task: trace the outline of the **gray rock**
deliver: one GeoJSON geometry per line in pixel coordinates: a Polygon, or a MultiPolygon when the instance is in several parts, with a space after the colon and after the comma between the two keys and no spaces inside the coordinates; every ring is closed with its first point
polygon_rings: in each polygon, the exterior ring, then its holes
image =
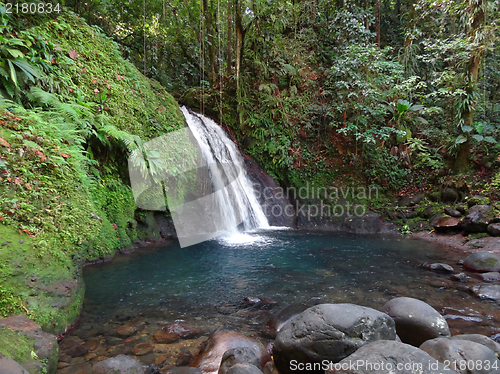
{"type": "Polygon", "coordinates": [[[500,282],[500,273],[498,272],[489,272],[485,273],[478,273],[477,276],[480,279],[487,282],[500,282]]]}
{"type": "Polygon", "coordinates": [[[229,368],[226,373],[229,374],[263,374],[262,371],[253,365],[245,364],[235,364],[235,365],[229,368]]]}
{"type": "Polygon", "coordinates": [[[251,348],[247,347],[239,347],[237,348],[229,349],[223,354],[221,365],[218,372],[220,374],[226,374],[231,367],[237,364],[248,364],[254,366],[260,370],[262,367],[259,359],[255,353],[251,348]]]}
{"type": "Polygon", "coordinates": [[[474,293],[474,294],[482,299],[487,299],[497,301],[495,300],[500,300],[500,285],[479,285],[471,288],[472,293],[474,293]]]}
{"type": "Polygon", "coordinates": [[[271,358],[263,345],[259,342],[251,338],[245,336],[239,333],[234,332],[222,331],[212,335],[207,342],[205,349],[195,359],[191,365],[200,369],[206,374],[211,373],[217,373],[221,365],[222,359],[226,351],[235,348],[247,347],[253,350],[260,362],[261,366],[265,365],[271,358]]]}
{"type": "Polygon", "coordinates": [[[422,266],[432,271],[446,273],[453,273],[454,271],[453,267],[447,264],[441,263],[434,263],[428,264],[430,263],[424,263],[422,266]]]}
{"type": "Polygon", "coordinates": [[[289,361],[296,360],[300,363],[320,363],[325,359],[336,363],[356,351],[360,347],[374,340],[396,340],[396,334],[394,322],[389,316],[373,309],[352,304],[321,304],[309,308],[294,319],[286,324],[278,334],[274,343],[273,354],[275,365],[281,374],[293,373],[289,361]]]}
{"type": "Polygon", "coordinates": [[[446,321],[434,308],[422,301],[417,299],[405,297],[402,297],[389,300],[381,310],[393,318],[396,324],[396,331],[402,342],[418,347],[427,340],[439,337],[447,337],[451,335],[446,321]]]}
{"type": "Polygon", "coordinates": [[[460,335],[456,335],[450,338],[450,339],[457,340],[467,340],[475,342],[483,345],[487,347],[493,351],[497,356],[500,355],[500,344],[499,344],[490,338],[484,335],[478,334],[462,334],[460,335]]]}
{"type": "Polygon", "coordinates": [[[458,218],[462,217],[462,213],[461,212],[450,207],[445,207],[444,210],[444,212],[448,215],[452,217],[458,218]]]}
{"type": "Polygon", "coordinates": [[[463,267],[468,270],[478,272],[496,272],[500,271],[500,256],[486,251],[479,251],[481,252],[476,252],[467,257],[464,261],[463,267]]]}
{"type": "Polygon", "coordinates": [[[107,359],[96,364],[91,368],[90,374],[143,374],[144,370],[141,363],[134,359],[128,356],[124,355],[118,355],[118,356],[107,359]]]}
{"type": "Polygon", "coordinates": [[[450,279],[454,281],[465,282],[467,281],[469,277],[464,273],[459,273],[457,274],[452,274],[450,277],[450,279]]]}
{"type": "Polygon", "coordinates": [[[31,374],[26,370],[14,360],[8,357],[3,355],[0,352],[0,374],[31,374]]]}
{"type": "MultiPolygon", "coordinates": [[[[451,370],[446,368],[445,365],[435,359],[425,352],[417,348],[407,344],[393,341],[380,340],[363,346],[354,353],[338,363],[337,367],[333,363],[333,367],[335,374],[386,374],[390,373],[405,374],[456,374],[451,370]]],[[[330,374],[330,371],[325,372],[330,374]]]]}
{"type": "Polygon", "coordinates": [[[441,362],[445,362],[450,363],[450,368],[461,374],[476,374],[499,373],[500,369],[500,362],[491,349],[481,344],[468,340],[454,340],[446,338],[438,338],[427,341],[420,346],[420,349],[426,352],[431,356],[441,362]],[[486,363],[490,363],[490,370],[485,369],[486,363]],[[481,364],[481,369],[476,366],[479,361],[481,364]]]}
{"type": "Polygon", "coordinates": [[[466,233],[483,233],[487,232],[487,228],[489,223],[494,217],[494,213],[492,207],[488,205],[475,205],[469,209],[469,211],[465,218],[462,221],[463,228],[466,233]]]}
{"type": "Polygon", "coordinates": [[[264,335],[275,339],[277,333],[279,332],[284,325],[296,317],[301,313],[309,307],[304,304],[291,304],[278,311],[277,313],[271,316],[271,317],[266,323],[262,331],[264,335]]]}
{"type": "Polygon", "coordinates": [[[497,237],[500,236],[500,224],[498,223],[490,223],[487,228],[487,232],[489,235],[497,237]]]}

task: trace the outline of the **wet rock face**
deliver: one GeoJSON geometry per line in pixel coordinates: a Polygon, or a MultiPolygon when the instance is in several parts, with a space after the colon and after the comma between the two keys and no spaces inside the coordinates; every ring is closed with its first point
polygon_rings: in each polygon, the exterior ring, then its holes
{"type": "Polygon", "coordinates": [[[406,343],[417,347],[427,340],[439,337],[446,337],[450,336],[449,328],[445,319],[431,306],[420,300],[406,297],[399,297],[391,300],[385,304],[382,310],[394,319],[397,333],[403,343],[406,343]]]}
{"type": "Polygon", "coordinates": [[[465,259],[464,262],[463,267],[468,270],[478,272],[496,272],[500,271],[500,256],[485,251],[481,251],[472,254],[465,259]]]}
{"type": "Polygon", "coordinates": [[[420,346],[420,349],[424,351],[441,362],[447,362],[451,363],[450,368],[461,374],[479,374],[498,373],[500,369],[500,362],[492,350],[484,345],[469,340],[465,340],[442,338],[438,338],[427,341],[420,346]],[[486,365],[487,361],[489,364],[487,369],[486,365]],[[481,362],[480,366],[475,364],[481,362]]]}
{"type": "Polygon", "coordinates": [[[180,339],[185,339],[192,338],[199,334],[198,330],[186,324],[174,322],[168,324],[153,335],[153,340],[157,343],[171,343],[176,341],[180,339]]]}
{"type": "Polygon", "coordinates": [[[118,356],[102,361],[93,366],[89,373],[90,374],[113,374],[117,373],[124,374],[143,374],[144,370],[141,363],[134,359],[128,356],[122,355],[118,355],[118,356]]]}
{"type": "Polygon", "coordinates": [[[487,232],[489,235],[497,237],[500,236],[500,224],[498,223],[490,223],[487,228],[487,232]]]}
{"type": "Polygon", "coordinates": [[[394,341],[380,340],[363,346],[354,353],[341,361],[331,370],[326,371],[327,374],[333,373],[338,374],[385,374],[389,373],[406,374],[414,374],[418,373],[433,374],[455,374],[455,372],[447,368],[440,362],[425,352],[417,348],[410,345],[394,341]]]}
{"type": "Polygon", "coordinates": [[[221,364],[225,352],[233,348],[249,348],[254,352],[260,363],[261,367],[265,365],[271,359],[264,346],[255,340],[236,332],[229,332],[224,332],[216,333],[210,337],[204,350],[198,355],[190,366],[199,368],[201,370],[206,374],[211,373],[217,373],[221,364]]]}
{"type": "Polygon", "coordinates": [[[259,359],[255,353],[251,348],[247,347],[240,347],[238,348],[234,348],[227,351],[223,354],[221,365],[219,369],[218,374],[227,374],[230,368],[237,364],[243,364],[255,366],[259,371],[262,367],[259,359]]]}
{"type": "Polygon", "coordinates": [[[308,309],[286,324],[277,335],[273,350],[274,362],[279,372],[285,374],[294,372],[290,365],[291,361],[295,360],[299,363],[317,363],[326,360],[338,362],[364,345],[372,341],[381,339],[390,340],[396,339],[396,334],[394,322],[389,316],[373,309],[352,304],[321,304],[308,309]]]}

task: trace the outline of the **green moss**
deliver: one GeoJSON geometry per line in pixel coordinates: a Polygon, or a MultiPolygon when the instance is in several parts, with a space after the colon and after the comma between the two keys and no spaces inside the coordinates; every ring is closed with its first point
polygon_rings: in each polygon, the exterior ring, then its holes
{"type": "Polygon", "coordinates": [[[39,85],[67,107],[30,102],[25,108],[12,106],[0,108],[3,124],[0,128],[0,137],[9,143],[9,147],[0,147],[0,238],[8,243],[0,248],[0,314],[26,313],[49,332],[61,332],[77,318],[83,301],[83,283],[80,278],[81,266],[85,261],[112,256],[120,249],[131,247],[138,238],[158,237],[160,232],[152,220],[146,230],[134,218],[136,207],[128,179],[127,158],[129,149],[120,135],[135,136],[146,141],[185,126],[185,120],[175,100],[157,83],[145,77],[130,63],[121,58],[115,43],[74,15],[66,13],[55,19],[38,19],[28,27],[13,32],[13,37],[37,40],[42,44],[54,46],[53,55],[55,60],[39,85]],[[68,115],[70,106],[77,113],[68,115]]]}
{"type": "Polygon", "coordinates": [[[34,349],[33,345],[34,339],[30,339],[6,327],[0,326],[0,352],[6,356],[11,358],[20,364],[31,360],[31,353],[34,349]]]}

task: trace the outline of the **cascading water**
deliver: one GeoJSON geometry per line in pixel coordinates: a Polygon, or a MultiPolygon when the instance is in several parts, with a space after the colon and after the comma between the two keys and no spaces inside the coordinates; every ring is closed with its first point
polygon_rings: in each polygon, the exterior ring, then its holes
{"type": "Polygon", "coordinates": [[[217,200],[217,206],[222,207],[221,214],[222,226],[231,228],[226,236],[237,237],[241,232],[259,228],[264,229],[269,228],[268,221],[256,197],[251,183],[246,174],[243,158],[236,146],[221,127],[208,117],[191,112],[187,107],[180,108],[186,119],[187,124],[198,144],[207,166],[213,190],[217,192],[214,196],[217,200]]]}

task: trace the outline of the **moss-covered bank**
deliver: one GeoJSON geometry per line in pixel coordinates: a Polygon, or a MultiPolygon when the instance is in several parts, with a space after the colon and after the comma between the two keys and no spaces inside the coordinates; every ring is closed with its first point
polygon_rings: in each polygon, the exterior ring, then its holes
{"type": "MultiPolygon", "coordinates": [[[[5,40],[10,40],[20,53],[0,54],[2,62],[16,59],[26,62],[35,72],[31,81],[24,71],[17,69],[17,82],[2,91],[0,133],[0,317],[22,312],[41,325],[44,330],[56,333],[63,331],[77,318],[83,299],[83,285],[80,272],[83,262],[113,255],[117,250],[132,247],[139,239],[160,235],[147,221],[150,214],[138,214],[128,180],[127,157],[131,150],[145,141],[185,126],[184,118],[175,100],[157,83],[146,78],[130,63],[121,58],[114,42],[73,14],[65,11],[56,18],[36,17],[19,19],[1,14],[7,25],[2,35],[5,40]]],[[[9,352],[5,347],[0,347],[0,352],[9,352]]]]}

